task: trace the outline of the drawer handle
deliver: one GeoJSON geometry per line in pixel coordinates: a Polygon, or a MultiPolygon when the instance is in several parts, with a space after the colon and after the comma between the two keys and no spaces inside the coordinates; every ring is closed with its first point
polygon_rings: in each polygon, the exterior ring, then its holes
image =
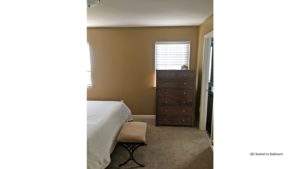
{"type": "Polygon", "coordinates": [[[187,111],[183,110],[182,110],[183,113],[187,111]]]}
{"type": "Polygon", "coordinates": [[[186,92],[183,92],[184,95],[186,95],[186,92]]]}
{"type": "Polygon", "coordinates": [[[183,120],[182,118],[182,122],[185,122],[184,118],[183,120]]]}
{"type": "Polygon", "coordinates": [[[188,83],[184,82],[184,86],[185,85],[188,83]]]}

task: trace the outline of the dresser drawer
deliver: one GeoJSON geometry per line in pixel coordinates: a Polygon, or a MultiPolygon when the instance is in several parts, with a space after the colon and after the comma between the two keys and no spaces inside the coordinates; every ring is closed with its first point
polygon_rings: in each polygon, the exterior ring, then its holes
{"type": "Polygon", "coordinates": [[[174,118],[174,122],[176,122],[178,126],[179,125],[195,125],[192,123],[194,123],[192,119],[194,119],[190,116],[177,116],[174,118]]]}
{"type": "Polygon", "coordinates": [[[179,125],[188,126],[192,126],[194,125],[193,118],[194,117],[182,115],[180,116],[161,115],[160,115],[158,116],[157,117],[157,125],[179,125]]]}
{"type": "Polygon", "coordinates": [[[162,97],[169,97],[173,98],[175,97],[179,97],[183,99],[185,99],[194,98],[195,94],[195,90],[187,89],[168,88],[157,88],[156,93],[157,91],[157,96],[162,97]]]}
{"type": "Polygon", "coordinates": [[[177,73],[177,71],[160,70],[159,70],[157,70],[156,73],[156,79],[159,80],[169,80],[176,79],[177,73]]]}
{"type": "Polygon", "coordinates": [[[173,88],[188,89],[194,89],[195,87],[195,81],[183,81],[185,80],[180,81],[176,80],[175,82],[175,80],[171,81],[167,81],[161,80],[163,81],[157,81],[157,87],[160,88],[173,88]]]}
{"type": "Polygon", "coordinates": [[[195,77],[195,72],[193,71],[180,71],[176,72],[176,78],[182,80],[180,79],[189,80],[193,80],[195,77]]]}
{"type": "Polygon", "coordinates": [[[159,80],[169,80],[178,79],[193,80],[195,77],[195,71],[176,70],[157,70],[156,73],[156,79],[159,80]]]}
{"type": "Polygon", "coordinates": [[[177,86],[174,86],[180,88],[185,89],[195,89],[195,81],[179,81],[174,84],[177,86]]]}
{"type": "Polygon", "coordinates": [[[162,115],[190,115],[194,114],[194,111],[193,107],[189,106],[161,106],[157,108],[157,114],[162,115]]]}
{"type": "Polygon", "coordinates": [[[172,97],[172,98],[168,96],[164,97],[158,97],[157,100],[157,104],[160,106],[192,106],[194,104],[194,100],[193,98],[185,99],[178,97],[172,97]]]}

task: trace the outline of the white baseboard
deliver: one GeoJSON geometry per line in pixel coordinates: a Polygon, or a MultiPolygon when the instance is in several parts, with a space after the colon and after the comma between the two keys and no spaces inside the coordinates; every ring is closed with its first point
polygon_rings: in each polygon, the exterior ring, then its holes
{"type": "Polygon", "coordinates": [[[213,139],[212,141],[208,134],[206,130],[205,132],[205,135],[209,142],[209,145],[212,151],[213,151],[213,146],[214,148],[213,143],[213,139]]]}
{"type": "Polygon", "coordinates": [[[136,118],[146,118],[155,119],[156,117],[156,115],[133,115],[134,120],[136,118]]]}
{"type": "Polygon", "coordinates": [[[210,143],[211,150],[213,151],[213,147],[215,147],[211,144],[213,143],[210,143]]]}

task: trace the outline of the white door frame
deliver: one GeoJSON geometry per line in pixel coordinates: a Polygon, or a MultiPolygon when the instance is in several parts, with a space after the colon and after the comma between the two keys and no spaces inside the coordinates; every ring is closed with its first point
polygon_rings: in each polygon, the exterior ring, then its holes
{"type": "Polygon", "coordinates": [[[201,84],[201,92],[200,109],[199,107],[200,113],[199,126],[200,130],[206,130],[207,111],[208,93],[208,87],[209,63],[210,59],[211,55],[210,56],[211,50],[210,52],[211,43],[211,39],[213,36],[213,31],[211,31],[204,36],[203,55],[202,69],[201,84]]]}

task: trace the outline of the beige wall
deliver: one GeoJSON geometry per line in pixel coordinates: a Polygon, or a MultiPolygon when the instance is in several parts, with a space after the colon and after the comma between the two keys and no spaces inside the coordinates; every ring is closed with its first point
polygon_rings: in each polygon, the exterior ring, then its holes
{"type": "Polygon", "coordinates": [[[213,15],[210,15],[199,27],[199,32],[198,45],[197,62],[196,66],[198,74],[198,89],[201,89],[201,76],[202,68],[203,50],[204,38],[205,34],[209,33],[209,32],[213,31],[213,15]]]}
{"type": "Polygon", "coordinates": [[[93,58],[92,73],[93,87],[88,89],[87,96],[89,100],[118,100],[123,99],[135,115],[150,115],[155,114],[155,88],[153,87],[154,81],[154,47],[155,41],[191,41],[191,58],[190,65],[192,70],[196,70],[198,46],[198,31],[201,30],[197,25],[192,27],[167,27],[133,28],[89,28],[87,31],[87,38],[92,50],[93,58]]]}
{"type": "Polygon", "coordinates": [[[196,115],[196,119],[199,119],[199,113],[200,99],[201,81],[202,66],[203,54],[203,50],[204,38],[205,34],[209,33],[209,32],[213,31],[213,15],[210,15],[199,27],[198,45],[197,60],[196,64],[197,76],[197,86],[196,103],[196,111],[197,111],[196,115]]]}

